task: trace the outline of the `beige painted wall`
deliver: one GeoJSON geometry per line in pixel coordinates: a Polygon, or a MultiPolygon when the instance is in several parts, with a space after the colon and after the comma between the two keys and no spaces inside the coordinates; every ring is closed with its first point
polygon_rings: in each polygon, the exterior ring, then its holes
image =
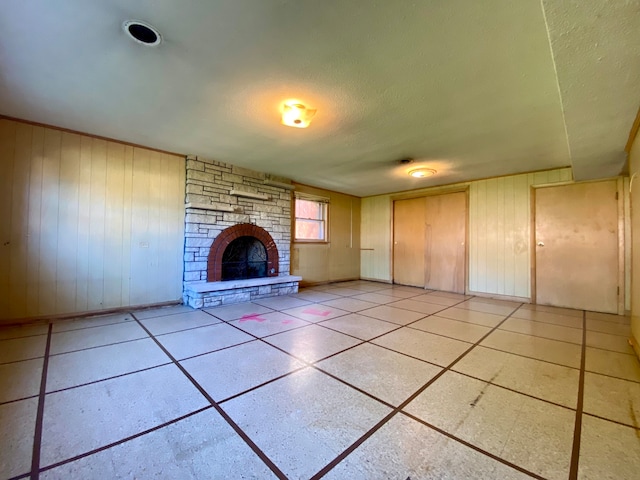
{"type": "Polygon", "coordinates": [[[631,185],[630,192],[631,214],[631,271],[631,327],[636,353],[640,356],[640,311],[640,135],[637,135],[633,144],[629,155],[630,163],[631,185]]]}
{"type": "Polygon", "coordinates": [[[185,167],[183,158],[91,137],[0,118],[0,319],[21,318],[92,311],[125,306],[150,304],[181,299],[182,290],[182,254],[183,250],[185,167]]]}
{"type": "Polygon", "coordinates": [[[530,186],[551,183],[571,181],[571,170],[567,168],[548,171],[490,179],[449,186],[423,189],[396,195],[382,195],[362,198],[362,234],[361,277],[388,282],[392,280],[391,260],[392,224],[392,204],[393,198],[434,194],[469,187],[468,264],[468,291],[472,292],[529,298],[531,294],[530,230],[531,224],[530,186]]]}
{"type": "Polygon", "coordinates": [[[359,198],[352,196],[298,184],[294,184],[297,191],[329,198],[328,228],[329,243],[306,243],[293,241],[291,255],[291,274],[303,276],[302,285],[344,280],[356,279],[360,277],[360,245],[361,203],[359,198]]]}

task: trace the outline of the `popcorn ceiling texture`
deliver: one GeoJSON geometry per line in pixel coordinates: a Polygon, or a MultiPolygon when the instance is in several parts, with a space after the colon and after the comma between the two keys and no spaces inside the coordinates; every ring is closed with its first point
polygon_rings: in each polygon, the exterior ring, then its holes
{"type": "MultiPolygon", "coordinates": [[[[199,157],[189,156],[186,161],[186,204],[196,204],[186,209],[185,224],[184,273],[184,285],[207,282],[207,261],[210,249],[216,237],[226,228],[242,223],[250,223],[263,228],[271,235],[278,249],[279,276],[289,276],[290,264],[291,222],[291,190],[264,184],[265,174],[251,170],[199,157]],[[266,194],[269,198],[265,200],[254,199],[230,194],[231,190],[257,194],[266,194]]],[[[228,301],[216,294],[222,303],[232,303],[233,295],[229,295],[228,301]]],[[[238,298],[234,301],[245,301],[238,298]]]]}

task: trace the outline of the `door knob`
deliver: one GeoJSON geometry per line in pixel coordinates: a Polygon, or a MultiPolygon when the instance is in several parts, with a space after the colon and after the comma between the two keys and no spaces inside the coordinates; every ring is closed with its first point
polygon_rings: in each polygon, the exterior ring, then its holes
{"type": "Polygon", "coordinates": [[[543,247],[545,245],[544,242],[540,241],[537,243],[537,246],[543,247]]]}

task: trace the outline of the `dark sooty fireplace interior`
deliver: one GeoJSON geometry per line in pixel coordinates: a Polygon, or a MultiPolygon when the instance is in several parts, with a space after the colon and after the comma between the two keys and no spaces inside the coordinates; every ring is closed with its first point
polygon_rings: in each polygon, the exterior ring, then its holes
{"type": "Polygon", "coordinates": [[[222,261],[222,280],[234,280],[267,277],[267,252],[265,247],[261,241],[254,237],[250,236],[241,236],[230,242],[223,254],[222,261]]]}

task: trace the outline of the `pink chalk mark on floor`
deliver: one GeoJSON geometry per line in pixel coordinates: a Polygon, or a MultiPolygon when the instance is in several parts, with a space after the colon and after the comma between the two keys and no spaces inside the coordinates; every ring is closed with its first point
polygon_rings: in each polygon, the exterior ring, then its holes
{"type": "Polygon", "coordinates": [[[282,321],[282,324],[287,325],[293,323],[293,320],[289,319],[287,319],[282,321]]]}
{"type": "Polygon", "coordinates": [[[255,313],[253,314],[249,314],[245,315],[240,318],[239,322],[255,321],[259,322],[263,322],[267,320],[267,319],[260,317],[260,314],[255,313]]]}
{"type": "Polygon", "coordinates": [[[319,316],[325,316],[325,317],[331,314],[331,310],[320,310],[313,308],[308,308],[304,310],[303,309],[302,313],[319,316]]]}

